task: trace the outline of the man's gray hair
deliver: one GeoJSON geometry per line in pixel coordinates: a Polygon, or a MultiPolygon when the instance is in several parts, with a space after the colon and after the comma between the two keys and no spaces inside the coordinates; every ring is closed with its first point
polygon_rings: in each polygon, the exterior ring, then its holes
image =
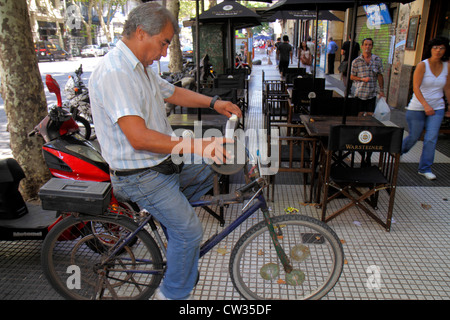
{"type": "Polygon", "coordinates": [[[147,33],[152,36],[160,33],[167,23],[171,23],[174,29],[175,34],[179,32],[178,22],[170,11],[158,4],[151,2],[140,4],[130,12],[126,21],[124,27],[122,35],[128,38],[135,32],[138,26],[139,26],[147,33]]]}

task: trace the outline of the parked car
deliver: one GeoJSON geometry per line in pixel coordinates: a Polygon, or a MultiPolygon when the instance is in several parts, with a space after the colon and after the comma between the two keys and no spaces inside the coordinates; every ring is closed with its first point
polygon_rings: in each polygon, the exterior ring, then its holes
{"type": "Polygon", "coordinates": [[[81,56],[84,57],[92,56],[95,57],[102,56],[105,54],[103,49],[102,49],[97,45],[87,45],[83,47],[81,51],[81,56]]]}
{"type": "Polygon", "coordinates": [[[66,60],[69,58],[69,54],[58,45],[54,44],[49,41],[40,41],[36,43],[35,44],[35,49],[36,55],[39,61],[45,60],[54,61],[58,59],[62,60],[66,60]]]}

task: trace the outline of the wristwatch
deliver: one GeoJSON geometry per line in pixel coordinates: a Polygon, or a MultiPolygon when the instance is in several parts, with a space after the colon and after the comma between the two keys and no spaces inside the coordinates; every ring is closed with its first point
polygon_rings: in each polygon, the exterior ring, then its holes
{"type": "Polygon", "coordinates": [[[214,105],[217,100],[221,100],[220,96],[216,95],[212,98],[212,99],[209,106],[210,109],[214,110],[214,105]]]}

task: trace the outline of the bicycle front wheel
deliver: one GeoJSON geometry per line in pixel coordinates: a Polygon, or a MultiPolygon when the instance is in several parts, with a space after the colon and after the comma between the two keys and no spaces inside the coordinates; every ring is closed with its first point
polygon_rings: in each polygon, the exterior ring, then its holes
{"type": "Polygon", "coordinates": [[[264,221],[257,224],[247,231],[239,240],[232,251],[229,269],[231,278],[235,287],[244,298],[261,300],[270,299],[295,300],[302,299],[319,299],[328,293],[337,282],[343,269],[344,255],[341,242],[332,229],[322,222],[309,217],[298,215],[283,215],[272,218],[276,235],[281,247],[289,258],[293,270],[286,272],[279,259],[269,231],[264,221]]]}
{"type": "Polygon", "coordinates": [[[78,217],[70,216],[55,225],[45,238],[42,249],[41,260],[44,273],[53,288],[66,299],[84,300],[89,299],[148,299],[152,295],[162,279],[163,271],[163,264],[160,251],[154,239],[145,231],[141,230],[133,237],[128,236],[136,230],[137,226],[131,219],[123,216],[106,217],[82,216],[78,217]],[[123,241],[127,241],[123,247],[117,248],[123,241]]]}

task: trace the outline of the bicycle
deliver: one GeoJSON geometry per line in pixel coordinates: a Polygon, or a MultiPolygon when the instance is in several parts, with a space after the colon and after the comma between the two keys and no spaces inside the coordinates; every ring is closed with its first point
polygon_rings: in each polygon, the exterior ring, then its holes
{"type": "MultiPolygon", "coordinates": [[[[288,214],[271,217],[263,192],[266,185],[265,178],[259,175],[260,168],[258,163],[251,165],[250,170],[244,170],[247,183],[231,194],[214,196],[210,199],[190,203],[195,207],[213,205],[229,205],[248,201],[242,209],[242,213],[219,233],[209,239],[201,246],[200,258],[206,254],[259,209],[264,219],[246,231],[237,242],[232,250],[229,265],[229,272],[233,285],[245,299],[320,299],[330,291],[337,282],[343,269],[344,255],[341,242],[332,229],[322,222],[313,218],[296,214],[288,214]]],[[[167,237],[162,226],[148,212],[142,211],[137,214],[130,208],[111,207],[97,215],[73,213],[53,228],[44,241],[42,249],[41,261],[45,275],[55,290],[66,299],[150,299],[163,277],[166,264],[163,258],[167,237]]]]}

